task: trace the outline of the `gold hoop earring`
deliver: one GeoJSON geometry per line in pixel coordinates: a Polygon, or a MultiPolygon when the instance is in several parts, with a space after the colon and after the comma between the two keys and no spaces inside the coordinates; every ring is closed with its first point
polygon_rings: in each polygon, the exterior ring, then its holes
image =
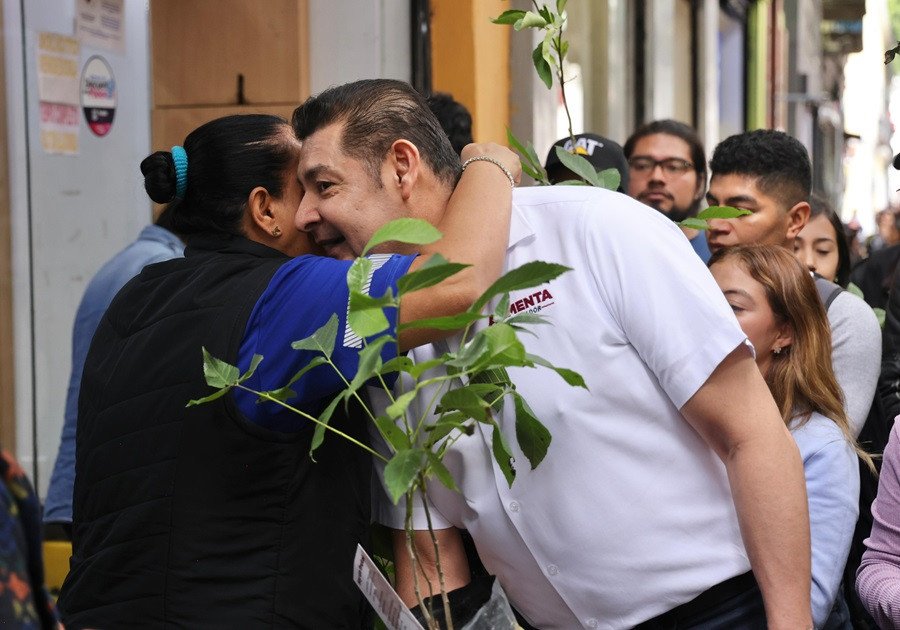
{"type": "Polygon", "coordinates": [[[271,235],[276,238],[281,236],[282,232],[279,226],[276,225],[271,231],[271,235]]]}

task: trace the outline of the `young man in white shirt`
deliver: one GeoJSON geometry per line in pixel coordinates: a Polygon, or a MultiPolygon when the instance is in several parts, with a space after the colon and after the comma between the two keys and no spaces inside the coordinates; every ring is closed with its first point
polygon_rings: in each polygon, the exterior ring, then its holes
{"type": "MultiPolygon", "coordinates": [[[[543,314],[556,324],[525,340],[527,349],[583,373],[591,391],[575,391],[541,372],[513,371],[513,381],[554,436],[548,454],[536,471],[520,469],[511,490],[493,463],[489,445],[479,433],[459,440],[445,459],[462,493],[432,493],[447,587],[462,587],[470,579],[455,527],[468,527],[487,569],[496,575],[526,622],[542,628],[626,628],[649,622],[655,627],[682,627],[693,619],[712,616],[723,627],[811,628],[808,520],[801,462],[742,334],[720,292],[675,225],[651,209],[617,193],[580,187],[516,190],[507,264],[510,268],[536,258],[568,264],[575,269],[546,286],[553,299],[541,304],[543,314]]],[[[294,112],[293,125],[303,144],[299,173],[305,192],[295,222],[334,255],[356,255],[376,228],[393,217],[414,216],[434,222],[441,214],[452,187],[435,180],[431,171],[453,153],[445,138],[405,140],[428,112],[420,96],[403,82],[373,79],[340,86],[312,98],[294,112]]],[[[412,603],[411,571],[403,551],[397,555],[398,590],[412,603]]],[[[397,508],[385,502],[379,516],[397,526],[397,508]]],[[[503,431],[515,431],[508,418],[501,419],[503,431]]],[[[440,348],[412,355],[421,361],[440,348]]],[[[498,168],[483,161],[469,167],[498,168]]],[[[422,552],[432,548],[422,535],[422,552]]]]}

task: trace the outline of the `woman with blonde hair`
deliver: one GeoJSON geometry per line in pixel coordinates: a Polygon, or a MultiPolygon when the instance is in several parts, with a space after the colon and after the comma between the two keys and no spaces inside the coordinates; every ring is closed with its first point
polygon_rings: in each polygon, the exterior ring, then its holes
{"type": "Polygon", "coordinates": [[[810,516],[812,559],[812,611],[816,628],[824,624],[837,597],[858,513],[859,476],[857,454],[871,466],[871,458],[859,449],[850,431],[840,389],[832,370],[830,330],[826,314],[811,276],[801,263],[784,248],[771,246],[741,246],[718,251],[710,261],[710,269],[756,352],[756,361],[780,410],[785,423],[797,442],[804,463],[810,516]]]}

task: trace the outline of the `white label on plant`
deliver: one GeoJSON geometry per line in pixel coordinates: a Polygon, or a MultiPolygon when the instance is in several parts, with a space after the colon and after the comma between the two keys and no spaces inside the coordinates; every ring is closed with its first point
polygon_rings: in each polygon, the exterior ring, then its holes
{"type": "Polygon", "coordinates": [[[378,614],[389,630],[424,630],[409,610],[370,557],[362,547],[358,544],[354,562],[354,581],[378,614]]]}

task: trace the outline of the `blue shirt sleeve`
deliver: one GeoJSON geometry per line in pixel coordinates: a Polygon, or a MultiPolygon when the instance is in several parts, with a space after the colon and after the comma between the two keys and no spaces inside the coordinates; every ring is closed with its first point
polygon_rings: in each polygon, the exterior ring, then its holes
{"type": "MultiPolygon", "coordinates": [[[[334,313],[338,315],[338,330],[332,358],[340,373],[329,365],[321,365],[311,370],[290,387],[297,395],[286,402],[316,416],[345,385],[344,379],[351,380],[356,371],[363,341],[347,327],[348,290],[345,276],[352,262],[314,256],[303,256],[290,260],[276,272],[251,313],[238,355],[238,365],[242,372],[248,368],[255,353],[265,357],[246,385],[258,392],[281,388],[319,353],[309,351],[296,351],[291,346],[292,342],[308,337],[327,322],[334,313]]],[[[273,403],[257,404],[255,395],[236,389],[233,395],[239,409],[250,421],[270,429],[281,431],[295,431],[309,425],[309,421],[273,403]]],[[[415,256],[385,255],[372,255],[373,270],[367,292],[373,297],[381,297],[391,288],[396,294],[396,283],[408,270],[415,256]]],[[[396,336],[397,309],[386,309],[390,334],[396,336]]],[[[389,343],[383,347],[382,356],[385,361],[397,356],[397,344],[389,343]]]]}

